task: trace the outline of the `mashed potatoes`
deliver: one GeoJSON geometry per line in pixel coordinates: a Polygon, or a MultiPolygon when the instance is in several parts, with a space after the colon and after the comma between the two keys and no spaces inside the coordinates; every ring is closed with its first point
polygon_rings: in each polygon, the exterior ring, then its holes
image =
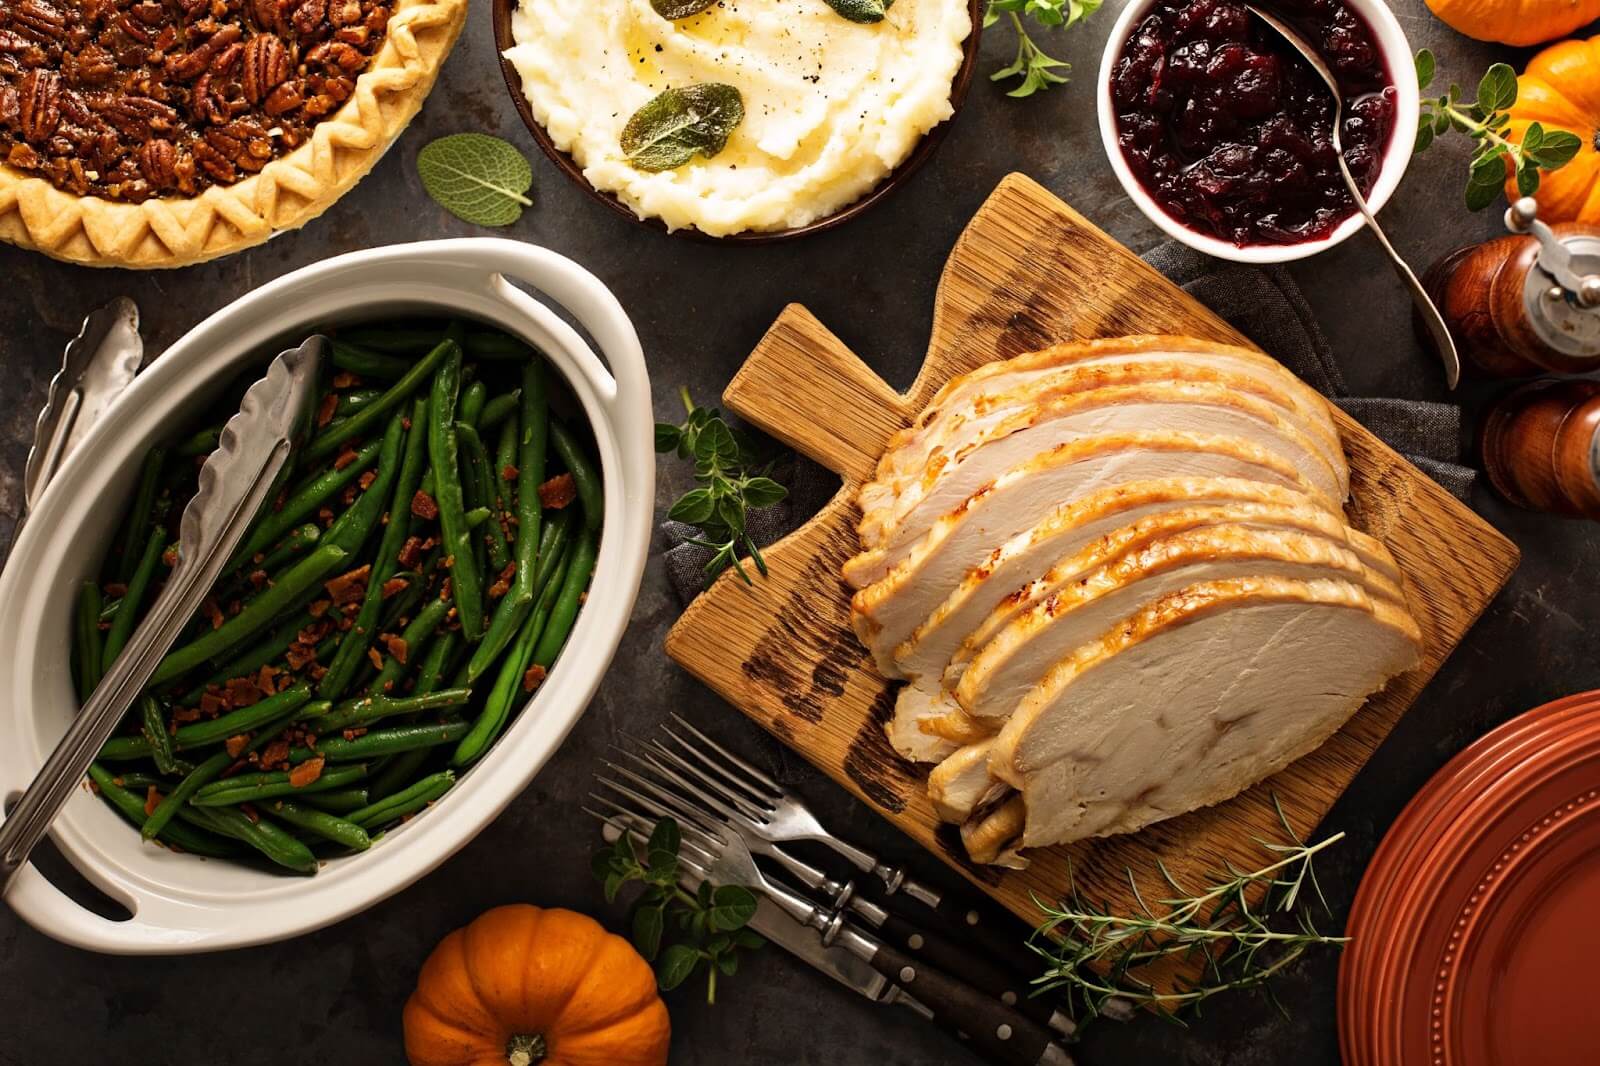
{"type": "Polygon", "coordinates": [[[693,226],[711,235],[802,226],[830,214],[870,191],[907,156],[926,131],[952,115],[951,86],[963,56],[962,43],[972,30],[966,0],[895,0],[882,22],[861,25],[841,17],[823,0],[721,0],[702,13],[674,23],[656,14],[648,0],[523,0],[512,22],[516,45],[505,54],[519,72],[534,114],[558,147],[572,155],[594,187],[613,193],[640,215],[660,217],[671,228],[693,226]],[[713,82],[731,84],[743,95],[745,118],[714,159],[696,158],[675,170],[649,174],[630,165],[619,144],[623,128],[638,109],[668,88],[713,82]]]}

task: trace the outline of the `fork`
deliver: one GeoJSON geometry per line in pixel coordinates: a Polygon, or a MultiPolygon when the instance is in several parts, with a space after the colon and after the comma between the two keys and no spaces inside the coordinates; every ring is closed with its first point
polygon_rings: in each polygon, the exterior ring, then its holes
{"type": "Polygon", "coordinates": [[[837,882],[774,842],[750,832],[735,808],[718,797],[701,772],[659,743],[634,742],[646,750],[616,749],[621,756],[636,764],[640,769],[603,760],[605,766],[628,783],[605,777],[596,780],[648,809],[655,817],[668,816],[704,821],[714,812],[742,838],[752,852],[769,857],[805,887],[820,892],[831,908],[851,910],[890,941],[947,972],[961,975],[963,981],[1066,1037],[1075,1037],[1077,1024],[1043,998],[1030,995],[1027,979],[959,942],[889,911],[855,892],[853,881],[837,882]]]}
{"type": "Polygon", "coordinates": [[[882,863],[876,856],[843,840],[826,830],[805,804],[768,775],[705,735],[674,712],[662,731],[676,747],[653,741],[651,751],[671,754],[674,764],[690,771],[720,798],[719,810],[749,836],[772,843],[808,840],[824,845],[861,870],[881,879],[890,905],[905,914],[906,908],[894,905],[897,899],[909,898],[932,910],[943,926],[1021,976],[1032,977],[1038,970],[1038,960],[1020,941],[1018,920],[1001,908],[980,904],[966,904],[909,876],[903,868],[882,863]]]}
{"type": "MultiPolygon", "coordinates": [[[[1072,1066],[1072,1058],[1052,1040],[1051,1031],[972,987],[864,933],[839,911],[821,908],[802,895],[763,875],[743,838],[726,826],[718,827],[712,819],[681,821],[679,863],[702,880],[747,886],[767,897],[798,921],[818,931],[824,944],[842,946],[906,991],[931,1012],[936,1022],[966,1035],[970,1044],[998,1066],[1072,1066]]],[[[615,812],[610,815],[585,807],[591,816],[624,830],[636,841],[647,841],[652,819],[638,810],[598,794],[595,798],[615,812]]]]}

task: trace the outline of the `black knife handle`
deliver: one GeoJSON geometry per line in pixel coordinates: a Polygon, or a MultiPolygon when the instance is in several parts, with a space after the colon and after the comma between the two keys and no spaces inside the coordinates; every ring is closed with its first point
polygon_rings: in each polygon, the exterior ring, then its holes
{"type": "Polygon", "coordinates": [[[1018,1011],[1026,1017],[1065,1036],[1073,1035],[1074,1027],[1068,1018],[1056,1010],[1047,997],[1033,996],[1028,982],[986,955],[970,949],[936,928],[919,925],[897,914],[889,914],[878,931],[885,939],[914,957],[920,958],[1018,1011]]]}
{"type": "Polygon", "coordinates": [[[1031,932],[1023,922],[1008,911],[991,903],[963,898],[965,894],[943,893],[908,878],[900,890],[885,897],[886,907],[915,922],[931,912],[947,937],[971,945],[1018,976],[1030,980],[1043,972],[1042,960],[1026,946],[1031,932]],[[934,901],[927,904],[919,903],[918,899],[934,901]]]}
{"type": "Polygon", "coordinates": [[[990,996],[946,974],[924,960],[912,956],[889,944],[883,944],[869,961],[874,969],[904,989],[934,1015],[935,1021],[964,1033],[969,1044],[995,1066],[1070,1066],[1071,1058],[1054,1042],[1051,1031],[990,996]]]}

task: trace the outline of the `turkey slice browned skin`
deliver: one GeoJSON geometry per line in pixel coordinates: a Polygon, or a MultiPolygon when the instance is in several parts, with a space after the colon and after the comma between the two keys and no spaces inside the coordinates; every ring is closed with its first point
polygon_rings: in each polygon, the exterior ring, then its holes
{"type": "Polygon", "coordinates": [[[999,724],[977,719],[967,715],[947,689],[932,682],[906,684],[897,691],[894,714],[884,728],[891,745],[898,754],[914,762],[935,763],[942,761],[964,746],[991,736],[998,730],[999,724]]]}
{"type": "Polygon", "coordinates": [[[1347,582],[1258,578],[1202,583],[1152,603],[1057,664],[1024,699],[996,739],[989,762],[992,773],[1021,790],[1029,811],[1023,843],[1034,847],[1133,830],[1156,821],[1228,799],[1320,745],[1371,695],[1418,661],[1421,633],[1403,607],[1370,598],[1362,588],[1347,582]]]}
{"type": "Polygon", "coordinates": [[[1076,558],[1067,562],[1053,592],[1016,615],[977,650],[952,688],[956,699],[968,713],[981,718],[1009,717],[1022,699],[1057,663],[1147,605],[1191,585],[1233,579],[1278,577],[1302,580],[1340,579],[1362,587],[1371,596],[1403,605],[1401,589],[1379,574],[1370,573],[1357,555],[1325,535],[1287,530],[1220,524],[1180,532],[1148,542],[1092,569],[1081,569],[1076,558]]]}
{"type": "Polygon", "coordinates": [[[885,506],[864,514],[860,528],[863,544],[893,551],[918,539],[933,522],[1010,468],[1065,443],[1112,434],[1158,429],[1242,438],[1290,462],[1329,509],[1340,509],[1345,493],[1338,477],[1323,452],[1273,405],[1225,386],[1175,381],[1102,388],[1048,400],[1015,410],[954,452],[938,453],[921,473],[900,483],[885,506]]]}
{"type": "Polygon", "coordinates": [[[942,820],[958,824],[965,821],[976,809],[987,804],[1012,790],[1010,786],[992,777],[988,764],[994,740],[992,735],[962,747],[941,761],[929,774],[927,789],[930,800],[942,820]]]}

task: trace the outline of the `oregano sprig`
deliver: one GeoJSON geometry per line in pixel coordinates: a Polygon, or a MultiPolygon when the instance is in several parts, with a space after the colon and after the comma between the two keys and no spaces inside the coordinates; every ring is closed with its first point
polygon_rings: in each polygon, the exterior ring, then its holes
{"type": "Polygon", "coordinates": [[[716,885],[704,880],[692,894],[679,883],[679,852],[682,833],[674,820],[668,816],[655,823],[641,857],[630,834],[621,832],[615,842],[597,852],[592,863],[593,874],[602,881],[606,902],[613,902],[624,885],[637,881],[646,887],[631,909],[632,942],[643,957],[655,964],[658,985],[663,992],[676,988],[703,966],[707,981],[707,1002],[714,1005],[718,976],[731,977],[738,971],[739,951],[759,949],[766,941],[747,926],[758,906],[755,896],[746,886],[716,885]],[[675,933],[677,940],[662,947],[669,930],[675,933]]]}
{"type": "Polygon", "coordinates": [[[1069,28],[1095,12],[1103,0],[989,0],[983,20],[984,29],[993,26],[1003,15],[1010,19],[1017,36],[1018,49],[1014,62],[991,75],[991,81],[1001,82],[1011,78],[1022,78],[1008,93],[1012,98],[1024,98],[1067,81],[1071,68],[1070,64],[1046,54],[1026,31],[1021,16],[1026,15],[1045,29],[1069,28]]]}
{"type": "MultiPolygon", "coordinates": [[[[1453,83],[1443,95],[1423,99],[1415,152],[1425,151],[1437,137],[1454,130],[1467,134],[1477,145],[1470,162],[1465,198],[1469,210],[1478,211],[1492,204],[1506,182],[1508,163],[1520,195],[1532,196],[1540,185],[1540,172],[1557,170],[1570,162],[1581,148],[1581,139],[1569,131],[1545,128],[1540,122],[1530,123],[1519,143],[1507,136],[1510,119],[1508,110],[1518,98],[1518,82],[1514,70],[1504,62],[1490,66],[1479,82],[1475,101],[1463,101],[1461,88],[1453,83]]],[[[1426,90],[1436,73],[1436,60],[1430,50],[1422,49],[1415,58],[1419,87],[1426,90]]]]}
{"type": "Polygon", "coordinates": [[[731,565],[748,585],[752,583],[740,560],[740,553],[747,554],[762,577],[768,572],[758,546],[746,530],[749,511],[771,506],[786,498],[786,489],[759,470],[756,450],[747,436],[729,426],[716,409],[695,406],[686,388],[679,390],[687,416],[683,424],[657,423],[654,442],[658,453],[675,452],[680,458],[693,460],[698,487],[682,496],[669,511],[668,518],[698,527],[703,536],[687,541],[715,552],[705,569],[707,584],[731,565]]]}

